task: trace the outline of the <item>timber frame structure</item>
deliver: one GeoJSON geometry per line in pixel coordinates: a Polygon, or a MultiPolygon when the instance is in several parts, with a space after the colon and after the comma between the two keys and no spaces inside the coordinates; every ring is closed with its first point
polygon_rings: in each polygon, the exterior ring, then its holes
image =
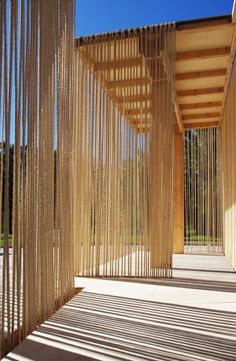
{"type": "MultiPolygon", "coordinates": [[[[174,163],[173,172],[173,228],[173,253],[184,253],[184,214],[184,170],[184,135],[186,131],[214,128],[220,131],[222,127],[226,101],[230,85],[233,81],[231,76],[235,53],[236,26],[235,25],[235,8],[232,15],[178,22],[175,25],[175,70],[175,83],[172,88],[173,111],[174,119],[174,158],[170,161],[174,163]]],[[[84,61],[93,76],[100,81],[104,90],[109,98],[137,135],[151,134],[154,122],[153,113],[153,101],[160,108],[162,100],[159,95],[162,90],[158,88],[155,101],[153,97],[153,86],[158,82],[162,82],[168,72],[165,65],[166,53],[162,48],[161,43],[155,42],[157,38],[162,39],[160,33],[155,33],[158,26],[153,26],[130,29],[79,38],[75,40],[75,53],[84,61]],[[133,46],[132,51],[126,51],[133,46]],[[115,55],[118,48],[119,54],[115,55]]],[[[221,208],[221,193],[220,184],[216,188],[219,195],[210,195],[208,199],[208,216],[211,217],[210,202],[212,209],[213,205],[211,198],[216,197],[215,205],[221,208]]],[[[215,163],[207,167],[215,174],[221,170],[212,167],[219,167],[220,157],[216,156],[215,163]]],[[[214,228],[221,230],[223,221],[218,210],[214,228]]],[[[217,235],[216,239],[219,244],[214,250],[222,249],[222,238],[217,235]]],[[[217,143],[218,149],[223,141],[217,131],[214,136],[218,138],[217,143]]],[[[213,159],[214,154],[208,148],[208,159],[213,159]]],[[[82,271],[83,275],[92,275],[94,271],[82,271]]],[[[159,205],[165,204],[169,200],[162,200],[159,205]]],[[[114,258],[122,256],[118,251],[114,258]]],[[[109,264],[115,260],[109,257],[109,264]]],[[[164,163],[164,158],[157,160],[164,163]]],[[[163,191],[156,189],[155,193],[163,191]]],[[[165,153],[166,161],[169,156],[165,153]]],[[[155,163],[151,161],[153,169],[155,163]]],[[[216,152],[214,146],[211,150],[216,152]]],[[[218,180],[219,182],[221,178],[218,174],[218,180]]],[[[200,192],[196,188],[194,192],[200,192]]],[[[127,274],[131,277],[131,271],[127,274]]],[[[97,269],[96,275],[100,274],[97,269]]],[[[205,177],[210,177],[206,173],[205,177]]],[[[220,235],[222,231],[217,231],[220,235]]],[[[225,173],[222,178],[226,177],[225,173]]]]}
{"type": "MultiPolygon", "coordinates": [[[[218,127],[221,123],[231,66],[234,53],[235,31],[235,27],[234,18],[230,15],[186,21],[176,23],[176,93],[175,106],[176,122],[181,133],[186,129],[199,128],[218,127]]],[[[116,34],[118,39],[128,37],[128,34],[138,32],[145,31],[146,27],[124,30],[112,33],[95,35],[79,38],[75,40],[75,48],[83,52],[87,42],[104,42],[116,34]]],[[[131,59],[119,63],[112,61],[106,63],[92,64],[100,71],[105,68],[111,70],[115,68],[142,66],[142,55],[135,54],[131,59]]],[[[131,87],[136,85],[141,79],[133,78],[135,79],[123,79],[117,86],[117,88],[131,87]]],[[[109,94],[114,98],[112,84],[105,84],[109,94]]],[[[148,71],[143,81],[149,85],[152,81],[148,71]]],[[[147,107],[141,110],[148,114],[150,111],[147,107]]],[[[146,57],[146,63],[151,61],[151,57],[146,57]]],[[[134,112],[137,114],[142,111],[138,109],[134,112]]],[[[130,103],[136,99],[130,98],[130,103]]],[[[146,28],[151,30],[152,26],[146,28]]],[[[136,126],[138,129],[138,120],[136,126]]],[[[93,59],[89,60],[93,63],[93,59]]],[[[119,102],[119,98],[115,100],[119,102]]]]}
{"type": "MultiPolygon", "coordinates": [[[[200,172],[207,181],[203,184],[210,188],[214,177],[214,191],[209,190],[207,202],[203,198],[199,203],[205,205],[215,232],[214,253],[221,249],[236,270],[236,167],[235,160],[236,138],[236,18],[235,1],[232,15],[136,28],[74,39],[74,0],[58,0],[46,2],[41,0],[0,0],[0,205],[1,209],[0,308],[0,357],[2,357],[75,295],[74,276],[172,278],[172,253],[184,253],[188,199],[184,192],[185,182],[191,183],[188,196],[194,189],[196,201],[200,198],[200,172]],[[205,158],[200,155],[202,145],[206,151],[207,167],[201,167],[205,158]],[[187,148],[191,154],[190,165],[184,168],[187,148]],[[221,209],[217,214],[209,210],[213,204],[221,209]],[[196,145],[189,144],[193,138],[196,145]]],[[[204,213],[193,211],[194,224],[204,213]]]]}

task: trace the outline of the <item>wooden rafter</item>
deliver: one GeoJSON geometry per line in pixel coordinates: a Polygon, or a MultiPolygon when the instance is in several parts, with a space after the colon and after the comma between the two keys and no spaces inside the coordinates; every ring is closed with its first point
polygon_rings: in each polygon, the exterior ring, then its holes
{"type": "Polygon", "coordinates": [[[122,96],[118,98],[119,103],[121,103],[140,102],[151,101],[152,99],[152,98],[151,94],[141,94],[143,95],[138,94],[136,95],[124,96],[124,97],[122,96]]]}
{"type": "Polygon", "coordinates": [[[212,122],[207,122],[191,123],[184,123],[184,129],[191,129],[196,128],[196,129],[200,128],[204,128],[219,127],[220,124],[219,121],[214,121],[212,122]]]}
{"type": "Polygon", "coordinates": [[[145,85],[150,84],[150,82],[148,78],[144,78],[145,77],[141,78],[136,78],[128,79],[117,81],[113,81],[107,82],[107,85],[108,89],[119,88],[129,87],[141,85],[145,85]]]}
{"type": "Polygon", "coordinates": [[[182,119],[185,121],[186,120],[196,119],[213,118],[218,118],[220,117],[220,113],[219,112],[215,112],[213,113],[208,113],[192,114],[182,115],[182,119]]]}
{"type": "Polygon", "coordinates": [[[127,113],[128,116],[137,115],[146,114],[151,112],[151,108],[147,108],[145,107],[141,109],[141,108],[128,109],[126,113],[127,113]]]}
{"type": "Polygon", "coordinates": [[[227,56],[230,52],[230,47],[223,47],[221,48],[207,49],[195,50],[191,51],[179,52],[176,54],[176,60],[179,61],[195,59],[203,59],[219,57],[223,56],[227,56]]]}
{"type": "Polygon", "coordinates": [[[199,71],[195,72],[181,73],[177,73],[176,75],[176,79],[177,81],[184,80],[194,79],[205,78],[209,77],[222,76],[226,75],[226,73],[227,69],[217,69],[217,70],[199,71]]]}
{"type": "Polygon", "coordinates": [[[211,102],[203,102],[199,103],[183,104],[180,105],[180,109],[183,110],[199,109],[204,108],[220,107],[222,106],[222,102],[220,101],[213,101],[211,102]]]}
{"type": "Polygon", "coordinates": [[[96,71],[109,70],[121,68],[125,68],[134,66],[138,66],[141,65],[142,60],[141,56],[137,56],[139,57],[129,58],[131,59],[125,59],[115,60],[103,62],[96,62],[94,66],[95,70],[96,71]]]}
{"type": "Polygon", "coordinates": [[[216,94],[223,93],[224,89],[223,87],[215,87],[213,88],[196,89],[184,90],[178,91],[177,94],[178,97],[194,96],[201,95],[212,94],[216,94]]]}
{"type": "Polygon", "coordinates": [[[150,125],[151,123],[150,119],[149,121],[144,121],[146,122],[139,120],[141,119],[136,119],[129,122],[133,125],[138,125],[140,128],[140,126],[145,127],[150,125]]]}

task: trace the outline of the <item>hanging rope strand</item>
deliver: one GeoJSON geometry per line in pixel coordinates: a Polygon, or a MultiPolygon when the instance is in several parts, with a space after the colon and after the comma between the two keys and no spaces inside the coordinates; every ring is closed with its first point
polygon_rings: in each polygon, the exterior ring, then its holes
{"type": "Polygon", "coordinates": [[[77,251],[75,255],[76,274],[86,276],[120,276],[167,277],[171,276],[172,258],[172,217],[173,119],[173,99],[175,60],[175,26],[172,24],[112,34],[90,38],[84,38],[76,53],[80,76],[76,76],[77,88],[84,90],[76,93],[76,109],[75,122],[81,123],[76,129],[75,142],[79,149],[75,163],[75,173],[81,179],[75,180],[76,189],[79,185],[79,191],[75,193],[75,210],[76,218],[75,242],[77,251]]]}

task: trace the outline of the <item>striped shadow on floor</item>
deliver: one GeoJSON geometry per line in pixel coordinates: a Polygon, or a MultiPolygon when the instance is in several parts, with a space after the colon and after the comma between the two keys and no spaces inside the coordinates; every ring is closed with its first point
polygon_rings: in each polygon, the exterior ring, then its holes
{"type": "Polygon", "coordinates": [[[161,360],[165,361],[180,360],[188,361],[193,360],[236,360],[236,315],[232,312],[219,311],[164,303],[154,302],[88,292],[83,291],[79,294],[27,338],[24,348],[19,346],[4,359],[9,360],[90,360],[161,360]]]}

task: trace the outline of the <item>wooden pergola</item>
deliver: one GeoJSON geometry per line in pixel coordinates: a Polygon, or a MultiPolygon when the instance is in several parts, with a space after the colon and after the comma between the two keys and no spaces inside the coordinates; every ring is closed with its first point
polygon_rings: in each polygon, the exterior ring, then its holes
{"type": "Polygon", "coordinates": [[[145,278],[172,277],[172,254],[184,252],[184,130],[220,127],[223,202],[224,254],[236,270],[236,164],[235,160],[236,138],[236,20],[235,1],[232,15],[144,27],[74,39],[74,1],[40,1],[26,0],[16,1],[0,0],[0,126],[1,130],[0,157],[1,256],[0,269],[0,359],[75,295],[74,274],[86,276],[136,277],[145,278]]]}
{"type": "MultiPolygon", "coordinates": [[[[221,122],[227,88],[227,82],[230,71],[230,66],[234,50],[235,28],[235,16],[228,15],[218,17],[180,22],[176,22],[176,94],[175,107],[176,119],[180,133],[185,129],[196,128],[217,127],[221,122]]],[[[153,40],[150,36],[150,43],[145,48],[142,42],[142,34],[151,27],[145,27],[104,34],[95,35],[76,39],[75,45],[89,63],[92,70],[96,73],[104,72],[103,85],[111,98],[118,106],[122,103],[122,110],[131,125],[139,132],[149,131],[151,120],[151,109],[150,104],[152,97],[152,85],[156,80],[153,75],[152,65],[154,60],[152,54],[153,40]],[[108,41],[110,48],[109,61],[100,61],[99,54],[92,51],[91,43],[103,44],[104,49],[108,41]],[[128,58],[123,51],[118,58],[115,54],[116,42],[123,43],[124,50],[128,42],[133,42],[133,52],[128,58]],[[140,89],[146,87],[145,96],[140,93],[132,94],[132,87],[140,84],[140,89]],[[130,96],[125,97],[125,106],[123,102],[122,95],[125,87],[130,96]],[[119,82],[115,81],[117,74],[122,70],[123,77],[119,82]],[[140,114],[145,115],[146,122],[140,123],[140,114]]],[[[160,52],[160,64],[164,54],[160,52]]]]}

